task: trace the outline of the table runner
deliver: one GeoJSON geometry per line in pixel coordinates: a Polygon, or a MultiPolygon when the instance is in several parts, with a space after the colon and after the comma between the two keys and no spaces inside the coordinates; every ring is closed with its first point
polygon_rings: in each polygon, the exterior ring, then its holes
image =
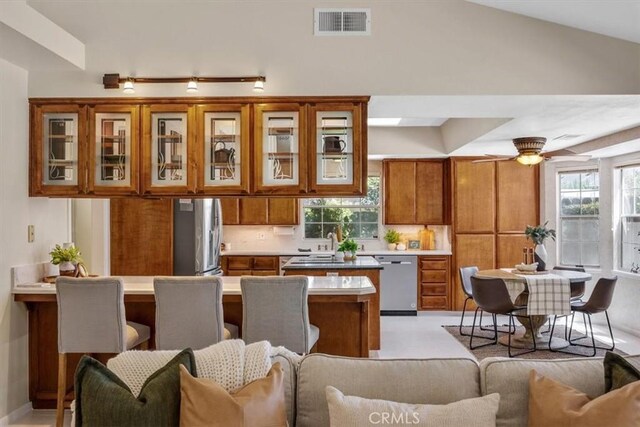
{"type": "Polygon", "coordinates": [[[545,274],[534,276],[525,276],[524,280],[504,279],[510,296],[513,302],[523,292],[528,290],[527,315],[567,315],[571,313],[570,304],[570,297],[571,291],[569,279],[553,274],[545,274]]]}

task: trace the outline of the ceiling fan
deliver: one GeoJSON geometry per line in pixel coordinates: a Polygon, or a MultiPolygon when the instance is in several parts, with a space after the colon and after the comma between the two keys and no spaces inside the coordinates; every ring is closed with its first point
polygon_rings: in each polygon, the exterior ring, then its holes
{"type": "Polygon", "coordinates": [[[547,140],[545,137],[522,137],[511,140],[519,153],[516,157],[509,156],[486,155],[486,159],[475,160],[474,163],[500,161],[515,160],[521,164],[531,166],[539,163],[543,161],[588,161],[592,157],[588,155],[580,155],[569,149],[564,149],[543,153],[542,150],[547,140]]]}

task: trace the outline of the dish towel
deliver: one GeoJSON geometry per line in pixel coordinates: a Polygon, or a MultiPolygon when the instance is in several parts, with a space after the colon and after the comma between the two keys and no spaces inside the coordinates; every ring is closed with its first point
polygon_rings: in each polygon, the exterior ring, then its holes
{"type": "Polygon", "coordinates": [[[542,277],[528,276],[526,278],[529,295],[528,294],[527,315],[568,315],[571,313],[570,300],[571,289],[569,279],[562,277],[549,274],[542,277]]]}

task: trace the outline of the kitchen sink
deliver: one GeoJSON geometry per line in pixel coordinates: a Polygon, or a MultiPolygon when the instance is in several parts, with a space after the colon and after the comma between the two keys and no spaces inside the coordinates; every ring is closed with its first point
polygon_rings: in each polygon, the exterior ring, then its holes
{"type": "Polygon", "coordinates": [[[327,258],[323,259],[311,259],[296,261],[291,261],[290,264],[293,265],[316,264],[344,264],[344,261],[337,261],[333,260],[330,258],[327,258]]]}

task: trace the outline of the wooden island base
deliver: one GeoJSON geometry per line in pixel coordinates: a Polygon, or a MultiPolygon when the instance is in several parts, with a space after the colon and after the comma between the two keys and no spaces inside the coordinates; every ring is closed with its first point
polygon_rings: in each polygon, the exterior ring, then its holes
{"type": "MultiPolygon", "coordinates": [[[[370,300],[377,294],[353,295],[316,295],[308,296],[310,322],[320,328],[320,336],[316,346],[316,352],[355,357],[368,357],[370,345],[369,340],[369,320],[370,300]]],[[[55,294],[15,294],[14,299],[25,303],[29,311],[29,396],[34,409],[55,409],[56,403],[58,362],[57,341],[57,306],[55,294]]],[[[154,348],[155,316],[155,304],[153,295],[125,294],[125,303],[127,320],[151,326],[151,335],[150,348],[154,348]]],[[[223,295],[224,321],[242,327],[242,302],[241,295],[223,295]]],[[[75,370],[81,356],[80,354],[69,354],[67,362],[67,383],[70,387],[66,399],[67,404],[73,399],[72,387],[75,370]]],[[[91,355],[104,362],[114,355],[91,355]]]]}

